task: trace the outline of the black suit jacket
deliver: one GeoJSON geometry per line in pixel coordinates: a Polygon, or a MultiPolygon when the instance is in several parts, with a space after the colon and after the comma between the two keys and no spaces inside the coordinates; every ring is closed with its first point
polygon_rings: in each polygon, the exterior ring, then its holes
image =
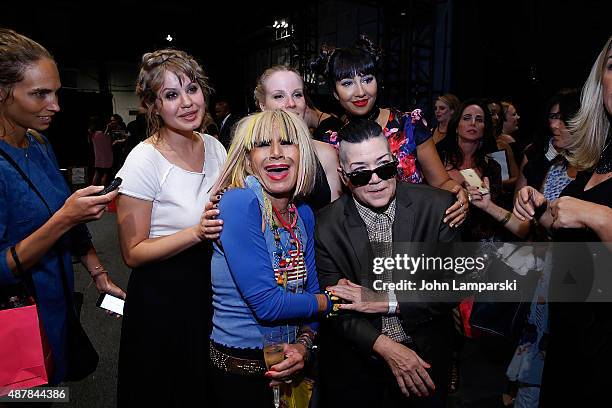
{"type": "MultiPolygon", "coordinates": [[[[318,213],[315,233],[316,261],[321,289],[334,285],[342,278],[346,278],[358,284],[371,288],[371,282],[374,278],[371,261],[372,257],[366,226],[359,214],[351,195],[347,193],[318,213]]],[[[454,198],[449,192],[423,185],[406,184],[398,182],[396,196],[396,212],[392,231],[394,244],[402,242],[421,242],[433,245],[439,242],[451,242],[459,240],[458,230],[450,228],[442,222],[446,209],[452,205],[454,198]]],[[[351,373],[365,369],[359,361],[374,358],[373,344],[381,333],[381,315],[352,313],[331,318],[321,326],[321,358],[334,358],[334,364],[351,373]]],[[[444,330],[452,328],[451,310],[454,305],[447,303],[420,303],[414,302],[402,303],[400,298],[400,319],[406,333],[410,335],[418,348],[436,353],[434,344],[440,343],[437,336],[450,337],[444,330]],[[436,322],[443,322],[441,327],[436,322]]],[[[351,378],[345,377],[333,380],[350,382],[351,378]]],[[[328,365],[322,360],[321,366],[328,365]]]]}
{"type": "Polygon", "coordinates": [[[227,150],[231,144],[232,132],[234,127],[240,118],[237,114],[230,113],[222,127],[220,122],[219,124],[220,126],[219,136],[219,140],[226,149],[227,150]]]}

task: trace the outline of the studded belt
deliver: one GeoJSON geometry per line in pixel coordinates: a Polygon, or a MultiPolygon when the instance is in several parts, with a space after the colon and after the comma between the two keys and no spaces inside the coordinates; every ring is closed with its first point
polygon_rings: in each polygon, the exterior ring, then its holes
{"type": "Polygon", "coordinates": [[[263,360],[249,359],[234,357],[220,350],[210,341],[210,357],[214,366],[223,371],[234,374],[258,376],[263,374],[267,371],[263,360]]]}

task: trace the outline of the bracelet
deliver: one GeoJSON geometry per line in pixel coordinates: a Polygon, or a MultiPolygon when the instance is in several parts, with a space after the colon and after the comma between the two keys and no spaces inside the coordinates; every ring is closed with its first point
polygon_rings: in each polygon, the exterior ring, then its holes
{"type": "Polygon", "coordinates": [[[15,264],[15,271],[14,273],[15,277],[19,277],[23,275],[24,275],[24,271],[22,265],[16,251],[15,245],[10,247],[10,252],[12,257],[15,264]]]}
{"type": "Polygon", "coordinates": [[[324,317],[329,318],[337,315],[339,310],[340,310],[340,299],[329,291],[326,290],[322,293],[326,296],[328,303],[327,311],[325,312],[324,317]]]}
{"type": "Polygon", "coordinates": [[[508,211],[507,212],[502,220],[500,220],[500,223],[502,226],[508,223],[512,215],[512,213],[508,211]]]}
{"type": "Polygon", "coordinates": [[[394,315],[397,313],[397,309],[398,305],[397,298],[394,291],[389,291],[388,294],[388,310],[387,314],[390,315],[394,315]]]}
{"type": "Polygon", "coordinates": [[[108,273],[104,268],[101,264],[95,267],[93,272],[89,271],[90,275],[91,278],[94,279],[98,276],[102,274],[108,274],[108,273]]]}
{"type": "Polygon", "coordinates": [[[103,274],[107,274],[109,273],[105,270],[103,270],[95,274],[90,275],[92,279],[94,279],[99,276],[103,274]]]}
{"type": "Polygon", "coordinates": [[[296,343],[302,344],[306,349],[310,351],[313,348],[314,342],[311,336],[307,335],[301,335],[296,339],[296,343]]]}
{"type": "Polygon", "coordinates": [[[305,357],[306,362],[310,360],[311,354],[314,348],[314,342],[313,335],[315,335],[311,332],[302,332],[304,333],[300,334],[296,340],[296,343],[304,346],[307,352],[306,356],[305,357]]]}

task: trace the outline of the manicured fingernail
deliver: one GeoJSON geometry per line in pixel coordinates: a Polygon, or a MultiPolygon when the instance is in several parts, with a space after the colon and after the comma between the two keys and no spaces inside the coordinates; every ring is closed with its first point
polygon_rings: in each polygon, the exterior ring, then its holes
{"type": "Polygon", "coordinates": [[[447,218],[444,218],[443,221],[445,224],[447,222],[447,218]]]}

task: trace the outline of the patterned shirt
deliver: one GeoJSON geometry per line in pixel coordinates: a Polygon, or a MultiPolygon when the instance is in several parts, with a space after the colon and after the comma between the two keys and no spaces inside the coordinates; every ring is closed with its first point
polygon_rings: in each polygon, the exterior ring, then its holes
{"type": "MultiPolygon", "coordinates": [[[[398,174],[397,178],[402,181],[417,184],[423,183],[424,179],[418,162],[417,151],[417,147],[431,138],[431,132],[427,127],[427,123],[422,117],[420,109],[416,109],[411,112],[404,112],[391,108],[389,117],[386,124],[383,128],[383,133],[389,144],[391,152],[398,160],[398,174]]],[[[328,143],[337,148],[339,143],[338,132],[343,125],[342,121],[334,117],[331,117],[321,122],[314,135],[315,139],[328,143]]]]}
{"type": "MultiPolygon", "coordinates": [[[[366,225],[368,236],[375,257],[392,257],[392,228],[395,216],[396,206],[396,202],[395,197],[385,211],[381,213],[372,210],[362,205],[353,198],[359,214],[366,225]]],[[[382,316],[382,332],[396,342],[403,342],[411,339],[405,333],[397,316],[382,316]]],[[[382,276],[384,282],[392,282],[392,271],[385,269],[382,276]]]]}
{"type": "Polygon", "coordinates": [[[549,170],[544,183],[543,194],[547,200],[552,201],[558,198],[565,187],[573,180],[567,173],[567,166],[564,162],[560,164],[553,164],[549,170]]]}

